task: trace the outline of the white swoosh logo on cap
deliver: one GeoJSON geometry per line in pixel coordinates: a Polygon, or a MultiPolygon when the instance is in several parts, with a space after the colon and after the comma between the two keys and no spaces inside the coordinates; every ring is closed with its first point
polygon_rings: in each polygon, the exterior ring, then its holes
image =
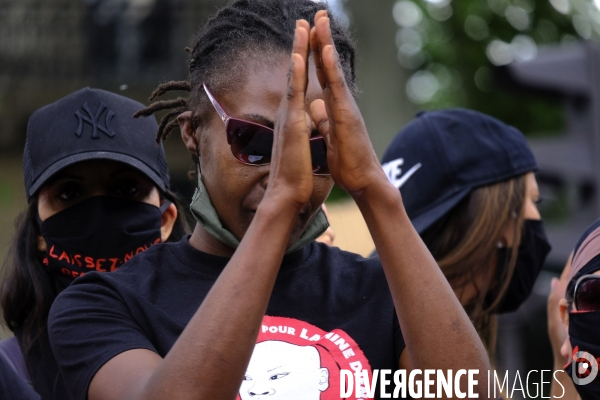
{"type": "Polygon", "coordinates": [[[419,164],[416,164],[403,175],[397,182],[397,188],[400,189],[413,174],[422,166],[421,163],[417,163],[419,164]]]}

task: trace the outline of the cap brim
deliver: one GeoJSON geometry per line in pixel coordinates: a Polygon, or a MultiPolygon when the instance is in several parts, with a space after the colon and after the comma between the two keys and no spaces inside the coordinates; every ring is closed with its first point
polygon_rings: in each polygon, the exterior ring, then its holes
{"type": "Polygon", "coordinates": [[[472,188],[466,188],[450,196],[423,213],[411,219],[412,224],[419,234],[422,234],[424,231],[441,218],[453,208],[472,191],[472,188]]]}
{"type": "Polygon", "coordinates": [[[30,199],[44,183],[56,173],[67,166],[83,161],[99,159],[102,160],[110,160],[123,163],[135,168],[147,176],[164,192],[166,189],[164,180],[154,171],[144,163],[137,159],[124,154],[102,151],[95,151],[76,154],[59,160],[46,169],[32,184],[28,191],[27,195],[30,199]]]}

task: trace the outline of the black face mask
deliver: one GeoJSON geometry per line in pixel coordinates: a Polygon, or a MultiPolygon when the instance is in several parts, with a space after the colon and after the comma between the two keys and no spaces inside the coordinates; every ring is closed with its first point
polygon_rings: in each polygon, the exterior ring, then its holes
{"type": "Polygon", "coordinates": [[[571,363],[564,369],[574,381],[576,389],[583,400],[595,400],[600,399],[600,374],[598,371],[598,365],[600,362],[600,311],[576,312],[569,312],[569,332],[570,340],[573,350],[571,363]]]}
{"type": "MultiPolygon", "coordinates": [[[[506,291],[495,310],[496,313],[505,313],[512,312],[518,309],[523,302],[528,298],[532,291],[536,280],[544,264],[551,247],[547,239],[542,220],[525,220],[521,241],[513,274],[506,291]]],[[[510,253],[507,248],[501,248],[498,255],[497,276],[500,277],[507,263],[510,253]]],[[[490,298],[489,303],[494,299],[490,298]]]]}
{"type": "Polygon", "coordinates": [[[166,201],[160,208],[143,202],[108,196],[95,196],[78,203],[52,216],[41,223],[41,233],[47,245],[47,252],[43,262],[62,285],[66,287],[76,278],[90,271],[109,272],[114,271],[133,256],[145,250],[154,244],[161,242],[161,214],[171,203],[166,201]]]}

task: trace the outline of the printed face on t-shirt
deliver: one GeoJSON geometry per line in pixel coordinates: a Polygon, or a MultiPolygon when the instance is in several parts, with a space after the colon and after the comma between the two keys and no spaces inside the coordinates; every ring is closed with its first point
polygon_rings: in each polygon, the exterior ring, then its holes
{"type": "Polygon", "coordinates": [[[320,400],[320,393],[328,388],[329,372],[327,368],[322,368],[318,350],[312,346],[300,346],[280,341],[264,341],[256,345],[241,386],[239,393],[242,400],[274,399],[296,400],[320,400]]]}

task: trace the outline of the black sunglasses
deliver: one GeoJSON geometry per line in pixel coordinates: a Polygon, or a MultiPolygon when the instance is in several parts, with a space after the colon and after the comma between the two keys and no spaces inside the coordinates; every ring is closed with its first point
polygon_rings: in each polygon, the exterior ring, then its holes
{"type": "MultiPolygon", "coordinates": [[[[208,97],[221,119],[225,123],[228,143],[235,158],[242,163],[250,165],[265,165],[270,163],[272,151],[274,134],[274,130],[263,125],[241,119],[231,117],[222,107],[208,88],[206,84],[202,84],[208,97]]],[[[327,163],[326,146],[324,138],[319,136],[310,138],[310,145],[313,174],[318,175],[329,175],[329,171],[327,163]]]]}
{"type": "Polygon", "coordinates": [[[577,280],[574,291],[574,304],[577,311],[600,311],[600,275],[584,275],[577,280]]]}

